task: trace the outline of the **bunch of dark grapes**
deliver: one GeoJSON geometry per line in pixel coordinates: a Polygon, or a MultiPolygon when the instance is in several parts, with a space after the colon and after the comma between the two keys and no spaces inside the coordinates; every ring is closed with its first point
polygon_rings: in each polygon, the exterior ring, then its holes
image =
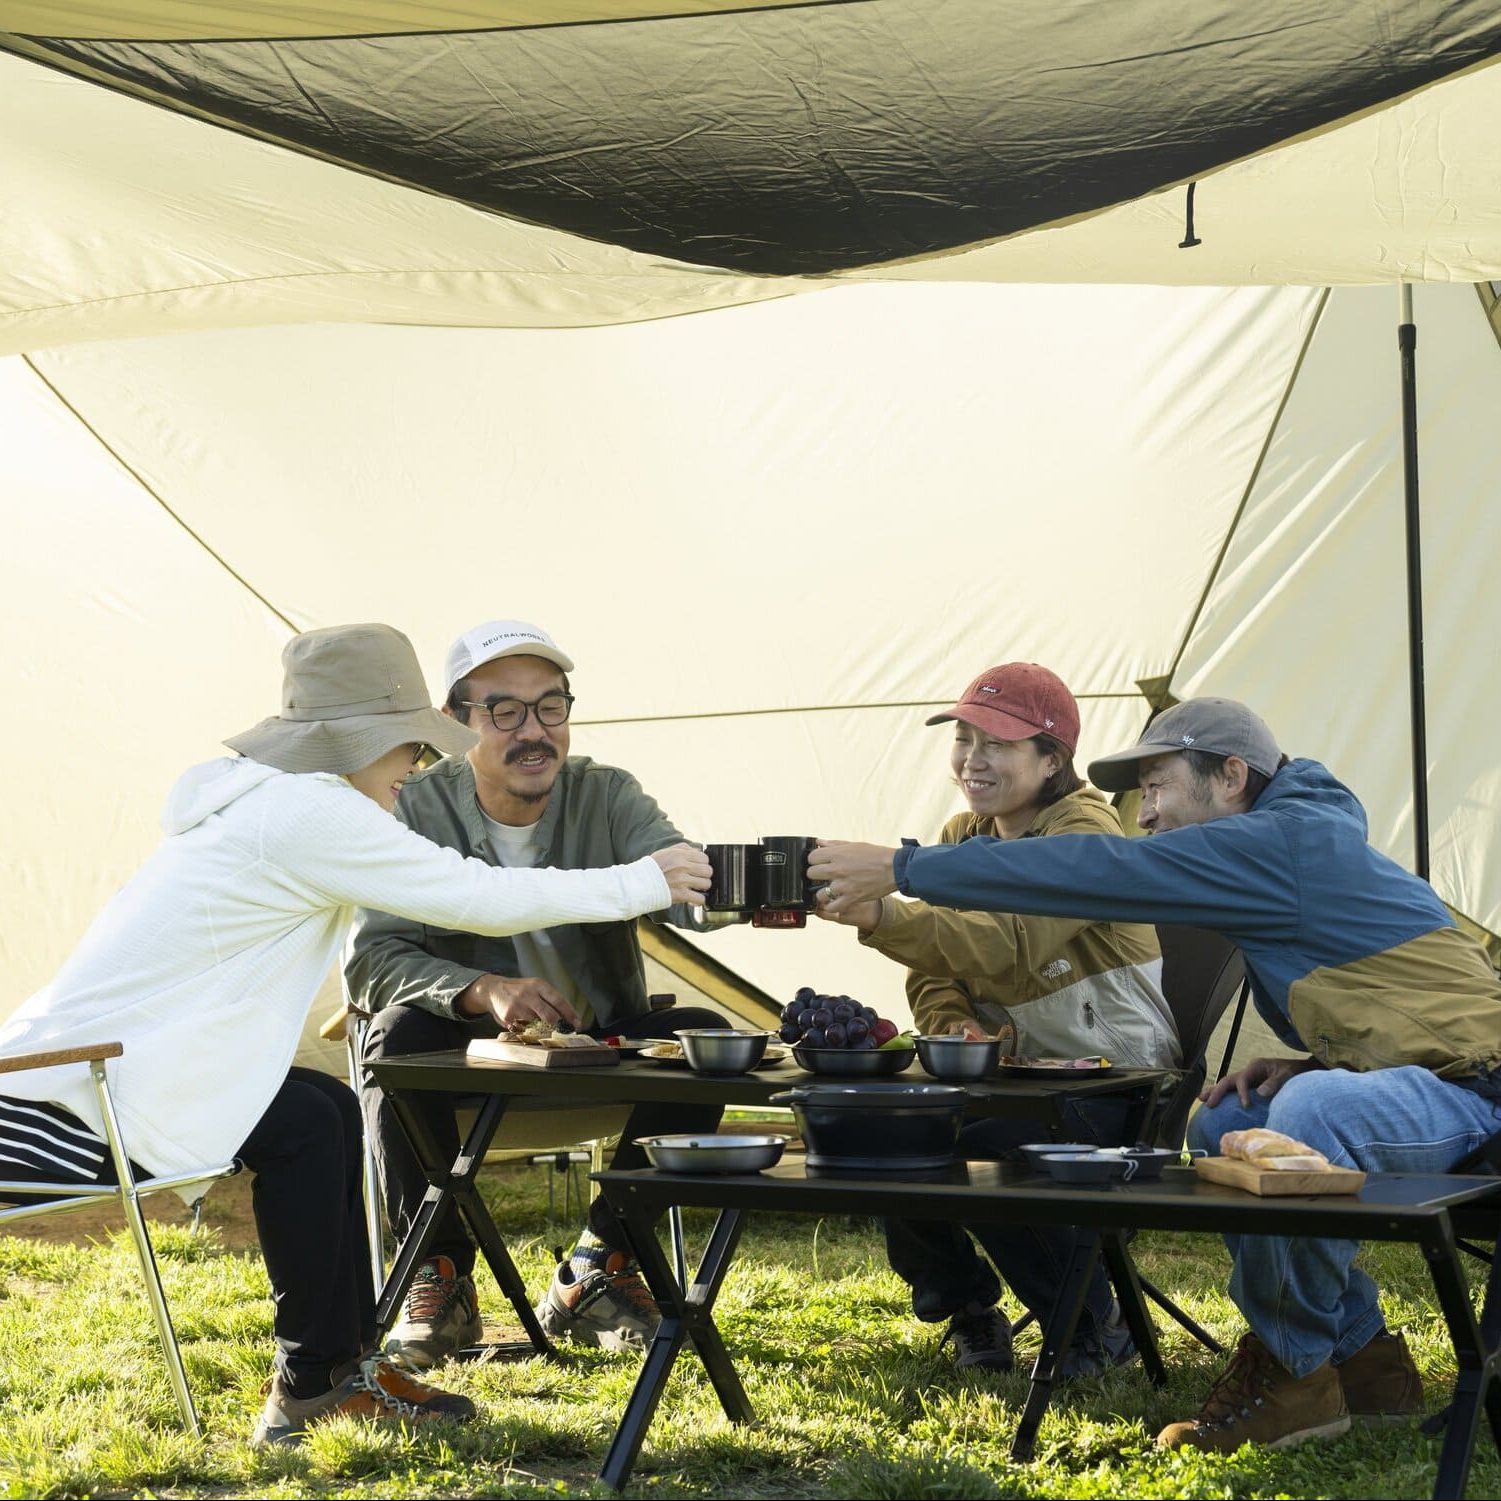
{"type": "Polygon", "coordinates": [[[808,1047],[856,1050],[873,1050],[897,1035],[899,1029],[893,1022],[880,1018],[873,1008],[862,1005],[846,995],[830,996],[817,993],[812,987],[803,986],[780,1012],[780,1039],[789,1044],[805,1043],[808,1047]]]}

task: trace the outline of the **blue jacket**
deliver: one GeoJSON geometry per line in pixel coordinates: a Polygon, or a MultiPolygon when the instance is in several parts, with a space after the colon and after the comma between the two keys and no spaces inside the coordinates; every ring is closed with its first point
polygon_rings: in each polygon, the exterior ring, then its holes
{"type": "Polygon", "coordinates": [[[1132,841],[1085,835],[1014,841],[974,839],[954,847],[902,848],[894,868],[901,892],[947,906],[1119,921],[1181,923],[1216,930],[1240,947],[1246,957],[1258,1010],[1280,1037],[1330,1065],[1361,1069],[1419,1063],[1449,1078],[1469,1077],[1501,1064],[1501,987],[1481,947],[1458,928],[1430,886],[1368,845],[1365,815],[1356,797],[1316,761],[1297,760],[1279,770],[1250,811],[1132,841]]]}

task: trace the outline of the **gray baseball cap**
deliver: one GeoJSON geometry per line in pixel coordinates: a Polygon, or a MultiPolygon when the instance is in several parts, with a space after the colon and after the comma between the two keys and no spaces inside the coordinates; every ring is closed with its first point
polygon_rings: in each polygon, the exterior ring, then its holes
{"type": "Polygon", "coordinates": [[[1089,780],[1104,791],[1119,792],[1136,788],[1139,762],[1153,757],[1191,749],[1222,757],[1235,756],[1245,761],[1250,768],[1268,777],[1275,774],[1282,755],[1268,726],[1243,704],[1229,699],[1204,697],[1185,701],[1159,714],[1144,730],[1134,747],[1092,761],[1088,768],[1089,780]]]}

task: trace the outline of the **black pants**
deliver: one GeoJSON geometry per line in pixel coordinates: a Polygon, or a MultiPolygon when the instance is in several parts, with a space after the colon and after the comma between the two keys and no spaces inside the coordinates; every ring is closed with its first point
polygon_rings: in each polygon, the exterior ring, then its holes
{"type": "MultiPolygon", "coordinates": [[[[398,1239],[407,1233],[429,1186],[392,1105],[367,1072],[361,1092],[367,1130],[377,1150],[387,1222],[398,1239]]],[[[380,1011],[369,1026],[364,1043],[364,1062],[419,1053],[464,1048],[472,1037],[499,1035],[493,1017],[457,1022],[412,1006],[398,1004],[380,1011]]],[[[634,1144],[637,1137],[669,1133],[713,1133],[722,1117],[722,1106],[643,1104],[632,1106],[610,1166],[623,1171],[648,1166],[644,1150],[634,1144]]],[[[609,1031],[633,1039],[670,1038],[676,1029],[725,1027],[731,1024],[708,1008],[674,1007],[611,1023],[609,1031]]],[[[447,1163],[456,1157],[460,1147],[455,1096],[429,1091],[409,1097],[447,1163]]],[[[457,1211],[451,1204],[438,1221],[428,1254],[449,1256],[459,1275],[471,1274],[477,1253],[457,1211]]],[[[588,1228],[611,1248],[624,1251],[628,1244],[622,1227],[597,1196],[589,1207],[588,1228]]],[[[608,1085],[602,1081],[602,1096],[608,1098],[608,1085]]]]}
{"type": "MultiPolygon", "coordinates": [[[[252,1192],[255,1220],[273,1294],[276,1364],[291,1395],[305,1398],[319,1395],[332,1385],[334,1370],[348,1367],[375,1343],[374,1297],[362,1194],[362,1141],[359,1105],[352,1091],[341,1081],[315,1070],[294,1068],[235,1156],[256,1175],[252,1192]]],[[[68,1174],[33,1174],[19,1164],[7,1164],[3,1176],[14,1180],[68,1181],[68,1174]]],[[[118,1182],[113,1160],[107,1156],[99,1175],[79,1182],[118,1182]]],[[[153,1175],[132,1161],[133,1174],[142,1179],[153,1175]]]]}
{"type": "MultiPolygon", "coordinates": [[[[949,1318],[969,1304],[989,1307],[999,1299],[1002,1278],[1044,1326],[1053,1312],[1058,1289],[1077,1238],[1073,1229],[990,1223],[965,1227],[953,1222],[888,1220],[885,1225],[889,1263],[911,1287],[914,1312],[919,1319],[935,1322],[949,1318]],[[971,1235],[986,1250],[991,1262],[977,1253],[971,1235]]],[[[961,1158],[997,1160],[1010,1155],[1017,1146],[1037,1141],[1041,1133],[1035,1123],[985,1119],[962,1128],[955,1154],[961,1158]]],[[[1069,1106],[1066,1124],[1070,1139],[1109,1145],[1122,1144],[1126,1107],[1118,1102],[1098,1101],[1069,1106]]],[[[1113,1297],[1108,1278],[1097,1263],[1087,1291],[1080,1327],[1100,1328],[1109,1317],[1113,1297]]]]}
{"type": "Polygon", "coordinates": [[[362,1198],[362,1132],[358,1101],[346,1084],[315,1070],[295,1067],[236,1155],[254,1174],[253,1210],[273,1292],[277,1366],[293,1396],[310,1397],[329,1389],[335,1369],[347,1366],[375,1343],[375,1312],[368,1238],[362,1198]]]}

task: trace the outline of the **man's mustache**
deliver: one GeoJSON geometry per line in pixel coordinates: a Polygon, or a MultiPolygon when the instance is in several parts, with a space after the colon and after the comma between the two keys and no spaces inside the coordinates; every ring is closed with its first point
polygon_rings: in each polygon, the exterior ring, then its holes
{"type": "Polygon", "coordinates": [[[506,753],[505,764],[510,764],[524,757],[539,754],[556,760],[558,754],[555,748],[545,741],[520,743],[514,746],[506,753]]]}

